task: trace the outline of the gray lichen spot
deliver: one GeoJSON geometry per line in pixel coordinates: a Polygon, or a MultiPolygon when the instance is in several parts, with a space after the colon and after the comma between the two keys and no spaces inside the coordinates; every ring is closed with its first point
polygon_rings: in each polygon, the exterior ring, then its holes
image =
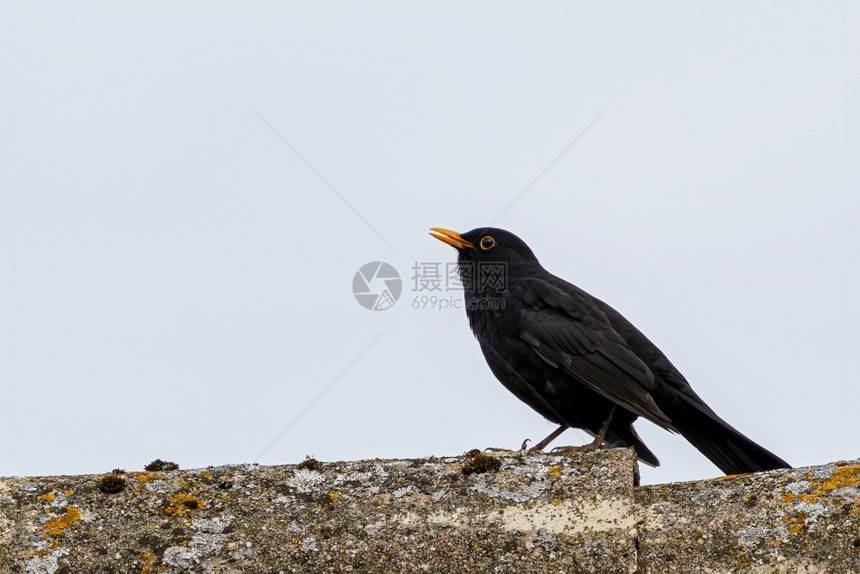
{"type": "Polygon", "coordinates": [[[830,463],[814,468],[811,473],[814,480],[826,480],[830,478],[833,474],[836,469],[836,464],[830,463]]]}
{"type": "Polygon", "coordinates": [[[318,542],[316,538],[311,536],[304,538],[301,542],[301,548],[306,551],[316,551],[318,548],[318,542]]]}
{"type": "Polygon", "coordinates": [[[345,483],[366,486],[370,486],[370,484],[373,473],[369,471],[363,472],[354,472],[336,476],[334,480],[334,486],[337,487],[345,483]]]}
{"type": "Polygon", "coordinates": [[[797,481],[787,484],[784,488],[785,491],[795,495],[797,495],[808,492],[812,486],[810,482],[806,480],[797,480],[797,481]]]}
{"type": "Polygon", "coordinates": [[[26,562],[26,574],[55,574],[60,568],[59,559],[69,554],[69,550],[65,548],[59,548],[52,551],[45,555],[35,556],[26,562]]]}
{"type": "Polygon", "coordinates": [[[397,489],[392,493],[392,497],[396,499],[402,498],[404,496],[413,492],[415,488],[411,485],[397,489]]]}
{"type": "Polygon", "coordinates": [[[809,524],[818,522],[818,518],[828,514],[828,508],[824,505],[820,503],[809,503],[801,501],[793,505],[791,513],[795,515],[802,513],[805,515],[805,522],[809,524]]]}
{"type": "Polygon", "coordinates": [[[293,487],[298,493],[309,493],[315,491],[318,486],[325,481],[325,477],[323,473],[316,470],[302,469],[298,469],[294,471],[292,476],[286,480],[286,485],[293,487]]]}
{"type": "Polygon", "coordinates": [[[230,515],[226,515],[224,516],[219,516],[209,519],[194,519],[192,522],[192,527],[196,530],[202,532],[219,534],[229,527],[234,517],[230,515]]]}
{"type": "Polygon", "coordinates": [[[738,543],[742,546],[747,547],[751,547],[759,544],[766,540],[774,540],[779,538],[779,536],[774,536],[774,529],[758,525],[756,525],[741,529],[738,533],[738,543]]]}
{"type": "Polygon", "coordinates": [[[166,549],[162,558],[162,561],[165,565],[187,570],[194,566],[198,561],[197,557],[194,551],[189,547],[181,546],[172,546],[166,549]]]}
{"type": "Polygon", "coordinates": [[[535,482],[517,490],[509,490],[481,483],[475,485],[470,488],[474,491],[491,498],[496,498],[521,503],[538,498],[544,490],[548,487],[544,482],[535,482]]]}
{"type": "Polygon", "coordinates": [[[148,481],[144,484],[144,488],[149,492],[156,494],[170,494],[179,490],[180,486],[174,482],[164,480],[157,479],[148,481]]]}

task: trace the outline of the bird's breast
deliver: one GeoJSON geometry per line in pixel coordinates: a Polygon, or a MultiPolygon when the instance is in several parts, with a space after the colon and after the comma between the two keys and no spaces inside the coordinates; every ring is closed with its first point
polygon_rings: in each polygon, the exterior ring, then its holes
{"type": "Polygon", "coordinates": [[[504,298],[472,297],[466,297],[466,312],[472,332],[484,344],[490,344],[494,346],[502,346],[506,340],[517,335],[519,327],[519,320],[516,313],[508,309],[504,298]]]}

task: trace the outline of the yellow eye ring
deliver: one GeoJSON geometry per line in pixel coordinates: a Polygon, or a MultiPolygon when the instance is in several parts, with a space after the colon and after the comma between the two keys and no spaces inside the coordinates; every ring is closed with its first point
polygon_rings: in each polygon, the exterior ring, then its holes
{"type": "Polygon", "coordinates": [[[479,244],[482,250],[486,251],[494,247],[496,243],[493,237],[489,236],[485,236],[481,239],[479,244]]]}

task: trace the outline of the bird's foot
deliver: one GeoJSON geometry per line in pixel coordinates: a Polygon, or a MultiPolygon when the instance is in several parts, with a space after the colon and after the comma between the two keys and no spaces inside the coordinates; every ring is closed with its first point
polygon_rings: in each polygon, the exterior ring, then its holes
{"type": "MultiPolygon", "coordinates": [[[[530,454],[541,452],[552,441],[568,428],[566,425],[561,425],[547,437],[530,448],[526,451],[530,454]]],[[[529,439],[523,441],[521,449],[526,450],[527,443],[529,439]]]]}
{"type": "Polygon", "coordinates": [[[517,453],[521,453],[525,451],[531,453],[535,451],[535,447],[528,449],[527,444],[532,441],[529,439],[525,439],[522,443],[519,449],[512,449],[497,447],[486,447],[483,451],[506,452],[517,453]]]}
{"type": "Polygon", "coordinates": [[[539,445],[528,449],[528,443],[531,442],[531,439],[524,439],[519,449],[513,449],[492,447],[488,447],[483,450],[487,451],[520,453],[524,452],[531,453],[536,452],[536,450],[539,445]]]}
{"type": "MultiPolygon", "coordinates": [[[[588,452],[604,448],[606,434],[615,411],[614,403],[609,412],[608,416],[603,423],[599,431],[592,442],[586,445],[575,447],[573,446],[559,447],[552,449],[551,453],[556,454],[571,454],[581,452],[588,452]]],[[[611,445],[606,446],[611,447],[611,445]]]]}

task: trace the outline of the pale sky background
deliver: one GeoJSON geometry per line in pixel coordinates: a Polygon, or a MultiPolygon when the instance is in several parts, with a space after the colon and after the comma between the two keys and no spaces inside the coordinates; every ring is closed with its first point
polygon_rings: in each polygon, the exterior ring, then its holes
{"type": "MultiPolygon", "coordinates": [[[[322,460],[457,455],[467,450],[541,439],[554,427],[508,393],[490,374],[461,309],[413,309],[412,264],[454,261],[454,250],[426,235],[431,225],[466,230],[491,223],[590,123],[595,122],[496,223],[526,239],[545,267],[615,306],[661,347],[713,409],[742,431],[797,466],[860,457],[860,299],[859,8],[848,2],[635,3],[631,2],[455,3],[60,3],[4,2],[0,4],[0,325],[0,475],[96,473],[116,468],[137,469],[157,457],[188,468],[229,463],[296,464],[308,453],[322,460]],[[365,311],[351,294],[354,271],[374,259],[389,262],[403,275],[403,294],[393,309],[365,311]]],[[[719,470],[683,440],[640,420],[636,427],[664,466],[641,471],[647,483],[718,476],[719,470]]],[[[586,434],[567,431],[557,444],[584,443],[586,434]]]]}

